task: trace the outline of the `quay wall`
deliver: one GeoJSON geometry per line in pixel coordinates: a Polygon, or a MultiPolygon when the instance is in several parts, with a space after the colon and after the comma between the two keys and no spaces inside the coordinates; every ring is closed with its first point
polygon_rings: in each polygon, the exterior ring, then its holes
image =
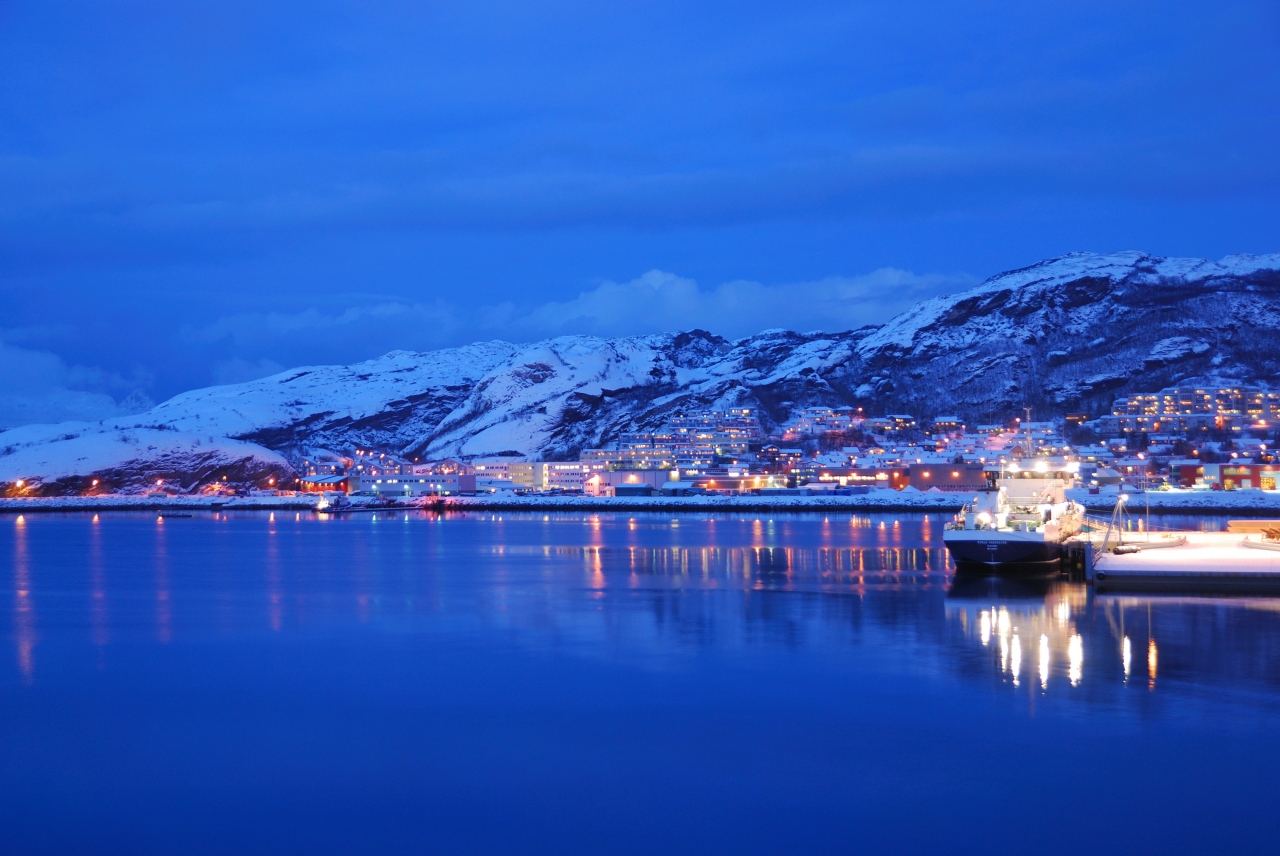
{"type": "MultiPolygon", "coordinates": [[[[783,513],[788,512],[854,511],[869,512],[956,512],[969,495],[958,493],[928,493],[884,489],[860,495],[804,497],[714,496],[598,498],[585,496],[487,496],[438,498],[416,497],[387,507],[401,509],[538,511],[587,511],[668,512],[718,510],[783,513]]],[[[313,495],[221,498],[207,497],[157,497],[114,495],[109,496],[0,498],[0,514],[80,511],[277,510],[314,511],[320,498],[313,495]]],[[[1149,504],[1152,514],[1219,514],[1280,517],[1280,492],[1253,490],[1230,491],[1157,491],[1129,496],[1129,513],[1145,512],[1149,504]]],[[[1115,493],[1090,495],[1086,489],[1073,489],[1067,494],[1095,514],[1111,513],[1116,501],[1115,493]]],[[[355,497],[352,501],[355,508],[366,508],[379,503],[373,498],[355,497]]]]}
{"type": "MultiPolygon", "coordinates": [[[[353,497],[352,509],[444,510],[449,511],[486,510],[519,511],[586,511],[667,512],[717,510],[764,512],[811,512],[827,510],[900,512],[921,511],[951,512],[960,509],[966,495],[885,490],[857,496],[809,497],[708,496],[601,498],[582,496],[548,497],[485,496],[436,498],[417,497],[387,505],[373,498],[353,497]]],[[[81,511],[156,511],[315,510],[319,499],[314,496],[282,497],[242,497],[218,500],[201,497],[175,497],[104,496],[98,497],[41,497],[0,499],[0,514],[81,511]]]]}

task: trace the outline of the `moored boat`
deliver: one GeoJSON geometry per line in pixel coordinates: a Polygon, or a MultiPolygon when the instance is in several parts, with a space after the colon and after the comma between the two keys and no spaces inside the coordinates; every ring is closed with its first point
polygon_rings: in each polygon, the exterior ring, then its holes
{"type": "Polygon", "coordinates": [[[1084,507],[1064,497],[1066,486],[1074,480],[1073,464],[1053,469],[1047,462],[1040,461],[1027,470],[1015,464],[998,473],[992,473],[986,490],[980,491],[944,529],[943,540],[959,569],[1007,572],[1042,572],[1054,570],[1060,561],[1062,542],[1081,531],[1084,519],[1084,507]]]}

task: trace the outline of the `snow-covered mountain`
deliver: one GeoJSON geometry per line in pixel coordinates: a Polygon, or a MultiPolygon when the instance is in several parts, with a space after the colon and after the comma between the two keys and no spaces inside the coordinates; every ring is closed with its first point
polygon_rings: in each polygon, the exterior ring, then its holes
{"type": "Polygon", "coordinates": [[[46,491],[72,490],[99,472],[136,486],[189,469],[183,484],[194,485],[233,473],[240,481],[288,476],[286,460],[305,448],[376,449],[417,457],[520,455],[559,459],[610,442],[622,432],[657,426],[676,411],[752,405],[769,425],[806,406],[850,404],[875,412],[909,412],[921,417],[954,412],[971,419],[1003,418],[1018,407],[1033,406],[1041,416],[1071,411],[1104,412],[1118,394],[1181,383],[1280,383],[1280,255],[1227,257],[1219,262],[1158,258],[1133,252],[1106,255],[1074,254],[999,275],[969,291],[923,302],[885,325],[832,334],[770,331],[732,342],[704,331],[613,339],[571,336],[525,345],[491,342],[426,353],[395,352],[357,365],[302,367],[263,380],[186,392],[140,415],[93,423],[29,426],[0,433],[0,481],[41,480],[46,491]]]}

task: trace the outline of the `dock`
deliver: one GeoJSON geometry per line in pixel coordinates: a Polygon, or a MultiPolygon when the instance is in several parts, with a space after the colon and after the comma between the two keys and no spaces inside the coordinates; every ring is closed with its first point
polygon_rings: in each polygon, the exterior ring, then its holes
{"type": "Polygon", "coordinates": [[[1064,547],[1068,556],[1083,559],[1085,578],[1093,583],[1096,590],[1144,590],[1238,592],[1280,591],[1280,521],[1232,521],[1228,532],[1168,532],[1124,533],[1124,538],[1118,542],[1116,533],[1093,532],[1073,538],[1064,547]]]}

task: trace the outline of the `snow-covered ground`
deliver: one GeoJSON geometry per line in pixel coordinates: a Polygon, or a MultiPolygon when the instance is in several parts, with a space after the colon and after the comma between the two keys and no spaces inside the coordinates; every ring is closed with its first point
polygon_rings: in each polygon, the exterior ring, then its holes
{"type": "MultiPolygon", "coordinates": [[[[908,350],[939,343],[938,336],[963,337],[974,343],[989,338],[991,333],[1002,331],[1017,335],[1015,318],[1024,313],[993,312],[980,314],[972,318],[981,326],[955,329],[941,323],[960,308],[998,301],[1001,308],[1009,303],[1028,307],[1052,297],[1065,286],[1088,279],[1102,280],[1155,289],[1184,283],[1248,277],[1263,271],[1280,270],[1280,254],[1227,256],[1220,261],[1186,258],[1161,258],[1134,251],[1105,254],[1078,252],[998,275],[967,291],[924,301],[894,318],[859,343],[858,352],[867,357],[888,349],[908,350]]],[[[1085,307],[1072,307],[1083,324],[1088,314],[1077,311],[1085,307]]]]}
{"type": "MultiPolygon", "coordinates": [[[[865,511],[957,511],[968,494],[877,489],[857,496],[712,496],[599,498],[584,496],[516,496],[511,494],[446,498],[445,507],[454,510],[494,508],[540,510],[647,510],[764,509],[784,511],[860,510],[865,511]]],[[[219,497],[195,496],[153,497],[130,495],[0,498],[0,512],[72,510],[183,509],[313,509],[320,500],[316,495],[281,496],[219,497]]],[[[1258,513],[1274,512],[1280,517],[1280,492],[1253,490],[1226,491],[1159,491],[1131,495],[1128,501],[1131,514],[1147,508],[1148,502],[1152,511],[1204,513],[1227,512],[1258,513]]],[[[1090,495],[1086,489],[1072,489],[1067,495],[1095,512],[1111,511],[1117,499],[1114,492],[1090,495]]],[[[440,499],[416,499],[394,506],[403,509],[438,507],[440,499]]],[[[352,503],[367,507],[381,501],[359,496],[352,503]]]]}
{"type": "MultiPolygon", "coordinates": [[[[1230,491],[1174,490],[1129,494],[1127,506],[1131,514],[1149,508],[1153,511],[1222,512],[1275,512],[1280,515],[1280,491],[1264,491],[1257,489],[1234,490],[1230,491]]],[[[1086,506],[1090,511],[1111,511],[1117,502],[1117,491],[1107,491],[1092,495],[1084,487],[1067,491],[1070,498],[1086,506]]]]}
{"type": "MultiPolygon", "coordinates": [[[[880,489],[862,495],[805,497],[713,496],[598,498],[585,496],[541,497],[515,495],[447,498],[445,506],[453,510],[494,508],[540,510],[574,510],[645,509],[669,511],[721,508],[755,509],[766,508],[782,511],[861,510],[921,510],[948,511],[957,509],[964,499],[964,495],[880,489]]],[[[314,495],[222,498],[212,497],[157,497],[112,495],[93,497],[49,497],[0,499],[0,512],[81,510],[176,509],[211,509],[218,507],[227,510],[263,508],[314,509],[320,499],[314,495]]],[[[395,508],[436,508],[440,500],[423,498],[399,503],[395,508]]],[[[357,496],[352,503],[357,507],[371,507],[381,501],[357,496]]]]}
{"type": "Polygon", "coordinates": [[[0,483],[37,477],[46,481],[101,472],[133,469],[145,461],[151,468],[181,471],[190,467],[193,461],[232,463],[253,461],[262,468],[289,469],[289,464],[281,455],[257,445],[217,435],[202,435],[145,427],[109,429],[77,423],[64,423],[62,431],[52,435],[34,430],[42,425],[6,432],[0,436],[4,444],[0,458],[0,483]]]}
{"type": "Polygon", "coordinates": [[[532,510],[547,509],[608,509],[612,508],[668,510],[720,508],[764,508],[795,511],[836,509],[859,510],[957,510],[965,500],[965,494],[877,489],[864,494],[848,496],[715,496],[598,498],[582,496],[546,497],[487,496],[483,497],[461,497],[449,500],[448,506],[452,508],[527,508],[532,510]]]}
{"type": "Polygon", "coordinates": [[[317,496],[260,496],[223,498],[199,496],[150,497],[138,495],[107,495],[99,496],[0,498],[0,513],[29,513],[59,511],[163,510],[242,510],[269,509],[312,510],[319,500],[317,496]]]}

